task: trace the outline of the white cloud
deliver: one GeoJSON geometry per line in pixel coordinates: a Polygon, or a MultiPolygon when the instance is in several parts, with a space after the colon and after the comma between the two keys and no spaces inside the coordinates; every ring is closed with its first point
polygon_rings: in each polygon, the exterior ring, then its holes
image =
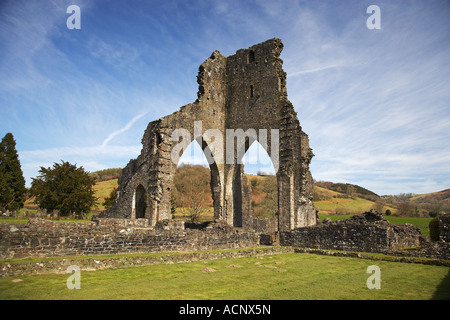
{"type": "Polygon", "coordinates": [[[299,71],[291,73],[286,76],[291,77],[292,77],[305,74],[318,72],[330,69],[337,68],[341,66],[340,64],[334,64],[330,65],[327,65],[313,68],[299,71]]]}
{"type": "Polygon", "coordinates": [[[384,16],[383,30],[377,33],[367,30],[364,23],[358,26],[357,19],[365,20],[364,15],[354,17],[352,21],[346,21],[348,27],[341,33],[336,27],[332,28],[321,10],[306,10],[299,16],[298,27],[287,43],[284,58],[289,98],[297,109],[301,125],[310,138],[310,143],[315,154],[311,165],[313,176],[317,179],[355,183],[371,188],[376,188],[376,192],[384,194],[388,190],[396,192],[422,192],[427,188],[449,186],[450,180],[450,151],[447,146],[450,135],[448,128],[450,121],[449,104],[450,68],[443,55],[450,56],[450,46],[445,39],[449,33],[448,13],[421,2],[410,5],[382,2],[380,6],[384,16]],[[446,24],[445,33],[441,28],[446,24]],[[384,189],[381,181],[386,181],[384,189]]]}
{"type": "Polygon", "coordinates": [[[115,137],[125,132],[131,128],[135,123],[138,120],[148,113],[146,112],[140,114],[135,117],[130,121],[122,128],[118,130],[111,133],[103,142],[101,146],[101,148],[103,148],[115,137]]]}
{"type": "Polygon", "coordinates": [[[2,45],[0,68],[0,114],[3,130],[12,131],[18,142],[20,158],[30,177],[41,164],[49,165],[60,159],[87,164],[93,168],[124,163],[138,154],[140,147],[120,147],[116,145],[137,145],[146,127],[139,121],[145,113],[150,121],[170,113],[195,99],[196,88],[195,77],[198,66],[213,50],[220,49],[224,55],[233,54],[237,49],[274,37],[280,37],[285,45],[282,57],[287,77],[288,97],[293,103],[315,154],[311,166],[313,176],[324,180],[345,181],[376,189],[376,193],[405,192],[441,187],[450,183],[449,150],[450,131],[449,94],[450,81],[449,6],[447,2],[416,1],[412,2],[379,1],[382,13],[382,30],[368,30],[365,25],[367,18],[365,4],[359,1],[320,2],[300,1],[256,1],[251,3],[239,1],[211,1],[170,8],[165,3],[144,8],[119,10],[126,4],[111,4],[111,10],[103,10],[99,2],[81,3],[83,22],[95,13],[96,19],[88,32],[84,22],[79,33],[65,33],[65,2],[13,1],[3,6],[0,15],[0,38],[2,45]],[[111,27],[111,32],[100,30],[105,25],[111,27]],[[118,23],[108,24],[116,18],[118,23]],[[193,19],[191,12],[198,12],[193,19]]]}

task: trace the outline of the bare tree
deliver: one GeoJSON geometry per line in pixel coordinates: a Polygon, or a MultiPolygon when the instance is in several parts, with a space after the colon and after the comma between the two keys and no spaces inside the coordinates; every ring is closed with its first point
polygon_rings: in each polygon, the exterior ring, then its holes
{"type": "Polygon", "coordinates": [[[194,179],[190,179],[189,184],[188,190],[186,190],[186,194],[183,200],[183,204],[180,210],[183,215],[189,217],[189,222],[199,222],[201,218],[207,207],[207,198],[204,192],[201,192],[201,182],[194,179]]]}
{"type": "Polygon", "coordinates": [[[352,185],[348,185],[347,187],[346,194],[347,194],[349,198],[353,199],[355,195],[356,190],[354,186],[352,185]]]}
{"type": "Polygon", "coordinates": [[[382,198],[378,198],[375,202],[373,206],[373,209],[376,211],[381,212],[383,211],[383,207],[387,204],[386,203],[382,198]]]}

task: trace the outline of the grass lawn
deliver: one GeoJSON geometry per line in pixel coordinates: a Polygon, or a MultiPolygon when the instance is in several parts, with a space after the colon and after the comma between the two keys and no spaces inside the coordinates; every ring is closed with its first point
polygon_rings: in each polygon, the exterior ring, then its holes
{"type": "Polygon", "coordinates": [[[384,299],[388,300],[437,299],[450,299],[450,275],[448,267],[381,261],[374,261],[352,258],[323,256],[308,254],[293,253],[260,257],[223,259],[185,263],[132,267],[94,271],[81,271],[81,289],[68,290],[65,284],[70,274],[53,274],[20,276],[0,278],[0,299],[141,299],[182,300],[186,299],[203,300],[226,300],[233,299],[278,300],[355,299],[359,300],[384,299]],[[367,289],[366,282],[369,276],[366,272],[369,265],[378,265],[381,271],[381,289],[367,289]],[[206,267],[214,270],[214,272],[202,272],[206,267]]]}

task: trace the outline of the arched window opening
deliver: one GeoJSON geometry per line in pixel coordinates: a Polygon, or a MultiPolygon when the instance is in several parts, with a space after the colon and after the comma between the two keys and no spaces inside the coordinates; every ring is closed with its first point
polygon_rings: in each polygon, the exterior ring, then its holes
{"type": "Polygon", "coordinates": [[[177,169],[173,181],[173,186],[171,196],[172,214],[174,219],[195,223],[214,220],[214,212],[211,188],[211,173],[207,159],[201,147],[196,141],[192,141],[190,145],[185,149],[178,163],[177,169]]]}
{"type": "Polygon", "coordinates": [[[276,218],[278,214],[278,191],[276,171],[270,157],[264,147],[258,142],[258,141],[254,141],[249,147],[242,160],[247,180],[251,188],[251,209],[253,217],[260,218],[270,218],[268,219],[276,218]]]}

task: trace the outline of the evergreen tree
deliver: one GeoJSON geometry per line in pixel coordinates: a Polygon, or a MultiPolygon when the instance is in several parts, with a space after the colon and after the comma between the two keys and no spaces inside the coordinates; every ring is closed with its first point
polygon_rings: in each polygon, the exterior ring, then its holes
{"type": "Polygon", "coordinates": [[[97,199],[94,195],[93,187],[95,183],[94,179],[86,172],[83,167],[78,168],[68,162],[62,161],[62,164],[55,163],[52,168],[47,168],[41,167],[40,174],[37,178],[33,178],[31,193],[36,196],[36,200],[40,208],[47,209],[47,211],[59,210],[61,216],[67,216],[72,212],[79,214],[88,212],[95,203],[97,199]]]}
{"type": "Polygon", "coordinates": [[[23,207],[25,200],[25,192],[26,194],[25,181],[16,148],[16,143],[12,133],[7,133],[1,141],[0,144],[0,210],[17,210],[23,207]]]}
{"type": "Polygon", "coordinates": [[[103,204],[105,209],[107,209],[114,205],[116,199],[117,193],[117,187],[114,187],[111,191],[108,197],[105,198],[103,204]]]}

